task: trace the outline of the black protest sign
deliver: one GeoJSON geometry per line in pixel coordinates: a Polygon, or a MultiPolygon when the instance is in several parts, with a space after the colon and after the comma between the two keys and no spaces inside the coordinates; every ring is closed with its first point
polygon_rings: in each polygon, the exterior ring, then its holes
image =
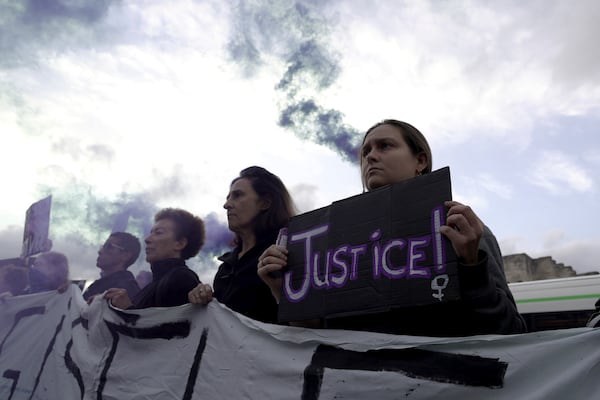
{"type": "Polygon", "coordinates": [[[450,243],[438,230],[445,222],[446,212],[444,201],[452,199],[449,167],[437,171],[336,202],[329,206],[294,217],[290,222],[288,230],[288,268],[283,277],[283,294],[279,309],[279,320],[285,322],[298,320],[385,311],[397,307],[414,307],[457,300],[459,296],[456,256],[450,243]]]}

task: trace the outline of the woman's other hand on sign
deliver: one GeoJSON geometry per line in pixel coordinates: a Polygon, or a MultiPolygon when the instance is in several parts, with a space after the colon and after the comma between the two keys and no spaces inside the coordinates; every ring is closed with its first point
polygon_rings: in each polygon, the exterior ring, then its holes
{"type": "Polygon", "coordinates": [[[478,263],[479,243],[484,231],[484,227],[482,222],[470,207],[454,201],[446,201],[445,206],[449,208],[446,220],[446,225],[440,227],[440,232],[446,236],[452,244],[456,254],[463,265],[474,265],[478,263]]]}
{"type": "Polygon", "coordinates": [[[126,309],[132,306],[132,302],[129,297],[126,290],[121,288],[112,288],[105,291],[104,298],[108,300],[113,306],[122,309],[126,309]]]}
{"type": "Polygon", "coordinates": [[[188,293],[188,299],[190,303],[197,304],[205,305],[212,301],[213,297],[213,290],[211,286],[207,284],[200,283],[193,289],[188,293]]]}
{"type": "Polygon", "coordinates": [[[258,260],[257,271],[259,276],[269,287],[273,296],[279,304],[282,293],[283,282],[281,276],[281,272],[287,265],[287,258],[288,250],[284,247],[272,245],[265,250],[258,260]]]}

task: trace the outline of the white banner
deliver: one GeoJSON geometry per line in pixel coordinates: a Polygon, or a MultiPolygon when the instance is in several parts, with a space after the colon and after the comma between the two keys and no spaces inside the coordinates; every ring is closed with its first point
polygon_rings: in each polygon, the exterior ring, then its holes
{"type": "Polygon", "coordinates": [[[96,299],[90,307],[83,301],[79,289],[73,286],[63,294],[52,292],[5,299],[0,306],[0,399],[12,400],[31,399],[307,399],[473,399],[600,399],[600,330],[588,328],[543,332],[509,336],[481,336],[462,338],[427,338],[332,330],[314,330],[259,323],[235,313],[213,300],[207,307],[189,305],[122,312],[109,307],[103,299],[96,299]]]}

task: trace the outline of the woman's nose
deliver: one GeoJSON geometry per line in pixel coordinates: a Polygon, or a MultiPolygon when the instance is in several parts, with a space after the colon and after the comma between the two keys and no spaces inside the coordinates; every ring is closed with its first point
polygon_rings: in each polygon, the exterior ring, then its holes
{"type": "Polygon", "coordinates": [[[366,154],[365,158],[367,161],[368,162],[374,161],[375,160],[377,155],[375,150],[373,149],[372,149],[366,154]]]}

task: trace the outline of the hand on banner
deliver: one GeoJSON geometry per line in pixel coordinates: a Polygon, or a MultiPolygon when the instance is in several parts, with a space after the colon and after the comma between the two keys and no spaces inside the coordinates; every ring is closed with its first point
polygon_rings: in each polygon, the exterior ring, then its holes
{"type": "Polygon", "coordinates": [[[211,286],[207,284],[200,283],[193,289],[188,293],[188,299],[190,303],[195,304],[207,305],[213,298],[213,291],[211,286]]]}
{"type": "Polygon", "coordinates": [[[128,295],[126,290],[121,288],[112,288],[105,291],[104,298],[108,300],[112,306],[122,309],[126,309],[132,306],[133,304],[130,299],[128,295]]]}
{"type": "Polygon", "coordinates": [[[457,256],[464,265],[473,265],[478,263],[478,255],[479,243],[482,236],[484,228],[482,222],[470,207],[454,201],[446,201],[444,206],[449,207],[446,220],[446,225],[440,226],[440,232],[446,236],[452,244],[457,256]]]}
{"type": "Polygon", "coordinates": [[[259,276],[269,287],[273,296],[276,300],[278,304],[282,295],[283,281],[280,275],[276,276],[272,273],[277,271],[281,272],[287,265],[287,258],[288,250],[284,247],[274,245],[269,246],[258,259],[257,272],[259,276]]]}

